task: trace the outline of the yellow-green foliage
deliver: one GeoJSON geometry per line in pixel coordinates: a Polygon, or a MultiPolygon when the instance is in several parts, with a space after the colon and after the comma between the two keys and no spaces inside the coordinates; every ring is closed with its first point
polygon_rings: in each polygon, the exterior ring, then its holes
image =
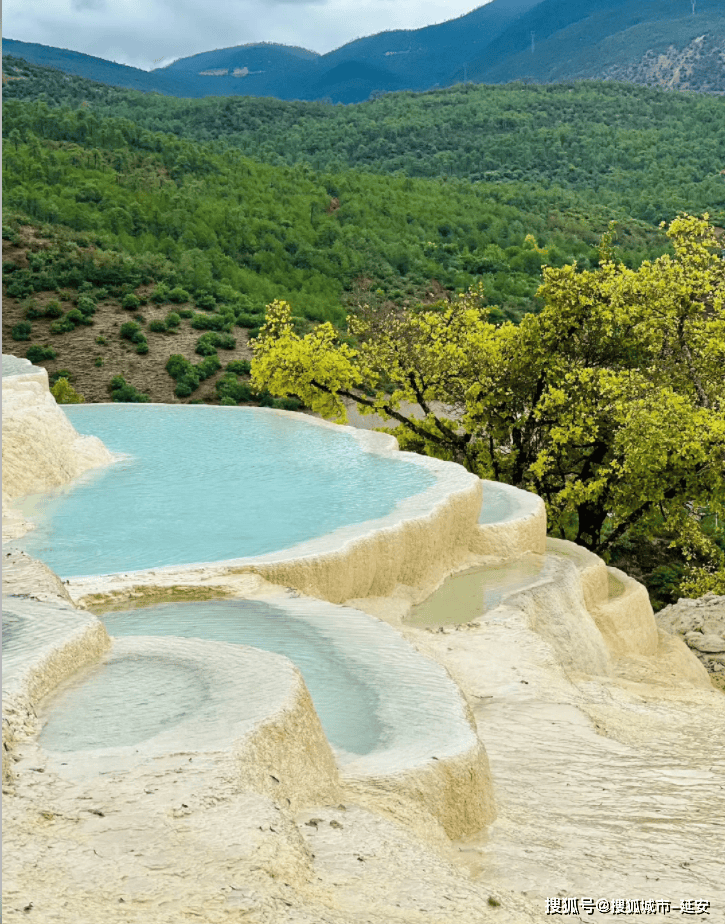
{"type": "MultiPolygon", "coordinates": [[[[610,234],[603,239],[599,269],[578,273],[575,265],[546,269],[538,295],[545,303],[539,315],[526,315],[519,326],[490,324],[479,289],[462,293],[452,302],[403,311],[368,308],[347,319],[357,347],[341,342],[330,325],[322,325],[302,338],[293,332],[289,305],[276,301],[268,307],[267,320],[254,346],[253,383],[275,395],[296,394],[319,413],[345,421],[341,397],[353,398],[362,412],[376,412],[401,423],[395,432],[401,447],[460,462],[473,472],[536,491],[546,501],[550,529],[601,553],[634,527],[656,521],[702,535],[692,509],[725,515],[725,270],[720,247],[707,220],[685,215],[672,222],[668,231],[675,252],[633,270],[612,260],[610,234]],[[418,421],[404,410],[404,401],[418,405],[424,416],[418,421]]],[[[714,568],[717,572],[717,547],[704,536],[714,568]]]]}
{"type": "Polygon", "coordinates": [[[76,391],[66,378],[60,377],[50,390],[53,396],[58,404],[67,404],[84,403],[84,397],[76,391]]]}

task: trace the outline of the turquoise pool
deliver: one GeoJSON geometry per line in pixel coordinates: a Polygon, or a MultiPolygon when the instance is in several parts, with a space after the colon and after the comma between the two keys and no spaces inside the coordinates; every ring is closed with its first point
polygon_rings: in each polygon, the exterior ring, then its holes
{"type": "Polygon", "coordinates": [[[362,451],[359,442],[348,432],[312,424],[309,420],[253,408],[117,404],[68,406],[63,409],[78,432],[98,436],[112,452],[124,456],[112,466],[91,471],[73,484],[18,500],[14,506],[37,526],[18,543],[30,555],[41,559],[63,578],[131,571],[171,565],[208,562],[262,555],[331,533],[337,528],[372,520],[390,513],[398,501],[423,492],[435,482],[433,474],[408,461],[362,451]]]}

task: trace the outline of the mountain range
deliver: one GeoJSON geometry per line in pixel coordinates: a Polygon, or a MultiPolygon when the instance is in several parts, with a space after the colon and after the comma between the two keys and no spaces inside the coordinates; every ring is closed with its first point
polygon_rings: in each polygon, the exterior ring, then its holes
{"type": "Polygon", "coordinates": [[[403,90],[424,91],[463,82],[497,84],[518,81],[545,83],[589,79],[612,79],[700,92],[725,93],[725,0],[494,0],[456,19],[414,30],[393,30],[358,39],[324,55],[303,48],[269,43],[250,44],[205,52],[176,60],[163,68],[147,71],[62,49],[3,38],[3,53],[110,85],[179,97],[252,96],[352,104],[381,94],[403,90]]]}

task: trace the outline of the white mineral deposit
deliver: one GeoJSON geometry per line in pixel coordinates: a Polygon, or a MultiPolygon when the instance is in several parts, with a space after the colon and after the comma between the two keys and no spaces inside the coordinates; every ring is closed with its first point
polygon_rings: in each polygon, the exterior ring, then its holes
{"type": "MultiPolygon", "coordinates": [[[[667,922],[709,901],[710,921],[722,919],[725,798],[725,700],[686,643],[657,624],[643,586],[572,543],[547,538],[543,503],[534,495],[479,480],[454,464],[400,454],[392,437],[302,419],[304,426],[341,434],[347,452],[371,454],[391,466],[409,461],[426,479],[386,509],[267,552],[165,562],[149,557],[139,566],[112,572],[58,574],[22,547],[30,528],[47,529],[47,545],[60,540],[46,522],[29,523],[22,498],[52,490],[55,503],[104,480],[125,448],[80,435],[50,395],[45,371],[3,356],[3,911],[7,918],[71,924],[177,924],[181,921],[316,924],[542,922],[579,907],[574,920],[609,921],[614,910],[667,922]],[[361,724],[360,733],[336,743],[341,715],[361,724]]],[[[698,624],[672,624],[685,639],[713,649],[714,621],[703,608],[698,624]]],[[[261,410],[280,432],[300,425],[300,416],[261,410]]]]}

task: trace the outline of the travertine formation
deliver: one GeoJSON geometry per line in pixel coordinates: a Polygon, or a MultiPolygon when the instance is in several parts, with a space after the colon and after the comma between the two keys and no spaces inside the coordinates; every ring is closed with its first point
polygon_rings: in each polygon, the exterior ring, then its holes
{"type": "MultiPolygon", "coordinates": [[[[417,512],[417,524],[386,523],[384,539],[355,536],[340,556],[333,547],[321,548],[319,567],[313,555],[186,572],[170,569],[76,587],[65,585],[40,565],[14,552],[4,575],[11,669],[3,682],[4,742],[13,764],[4,801],[4,914],[66,924],[250,921],[254,924],[420,924],[525,924],[548,921],[546,898],[671,902],[674,912],[647,913],[647,921],[670,921],[682,902],[708,900],[713,920],[725,904],[718,831],[725,809],[725,701],[685,643],[658,626],[641,586],[576,545],[547,538],[539,501],[530,494],[496,538],[496,524],[478,524],[476,503],[487,484],[463,482],[442,503],[417,512]],[[68,595],[98,604],[208,596],[274,597],[286,589],[271,582],[384,619],[418,651],[439,664],[461,689],[471,740],[454,755],[434,754],[408,767],[339,765],[326,742],[303,682],[289,661],[266,653],[177,639],[126,639],[111,646],[99,621],[69,604],[68,595]],[[170,749],[162,734],[125,754],[126,765],[84,777],[76,756],[52,754],[38,746],[36,710],[48,708],[39,698],[65,675],[89,670],[96,659],[175,657],[217,677],[204,724],[188,726],[189,749],[170,749]],[[405,623],[410,609],[452,573],[523,549],[546,554],[536,579],[470,623],[424,630],[405,623]],[[247,677],[260,695],[229,716],[222,689],[243,691],[247,677]],[[37,658],[12,657],[13,643],[25,632],[38,633],[37,658]]],[[[704,599],[701,623],[686,623],[706,649],[715,601],[704,599]]],[[[56,480],[75,471],[62,450],[56,480]]],[[[22,467],[15,465],[15,490],[38,490],[37,482],[22,488],[22,467]]],[[[612,916],[596,911],[581,918],[602,923],[612,916]]],[[[26,390],[25,411],[37,416],[26,390]]],[[[75,442],[61,424],[64,446],[75,442]]],[[[10,439],[26,439],[18,425],[10,439]]],[[[48,405],[41,386],[36,401],[48,405]]]]}
{"type": "Polygon", "coordinates": [[[675,604],[665,607],[656,614],[657,624],[663,629],[683,639],[708,671],[715,686],[725,692],[725,597],[709,593],[697,600],[681,599],[675,604]]]}
{"type": "Polygon", "coordinates": [[[3,507],[8,499],[64,484],[91,468],[108,464],[113,461],[113,456],[96,437],[79,436],[49,392],[47,371],[21,359],[3,356],[2,405],[2,477],[3,507]]]}

